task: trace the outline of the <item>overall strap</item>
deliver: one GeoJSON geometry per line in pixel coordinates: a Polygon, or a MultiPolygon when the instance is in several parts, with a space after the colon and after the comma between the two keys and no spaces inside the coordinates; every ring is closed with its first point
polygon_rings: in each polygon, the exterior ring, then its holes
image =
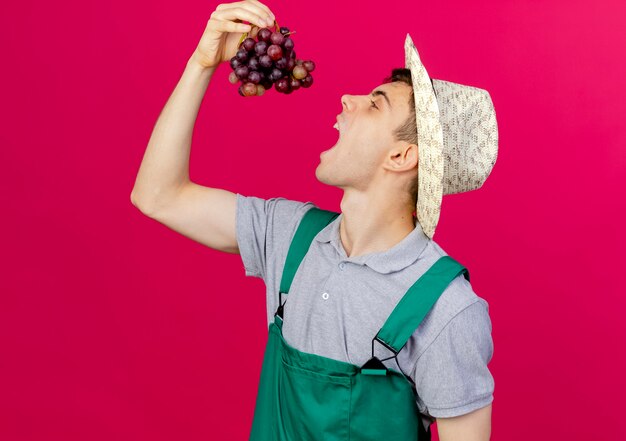
{"type": "Polygon", "coordinates": [[[374,338],[397,355],[434,305],[446,288],[461,272],[466,279],[470,280],[469,271],[462,265],[447,254],[438,259],[410,288],[396,306],[382,327],[374,338]]]}
{"type": "Polygon", "coordinates": [[[339,213],[314,207],[307,211],[300,222],[298,227],[292,240],[287,255],[280,284],[280,293],[288,293],[297,270],[300,264],[307,252],[314,237],[324,228],[337,217],[339,213]]]}

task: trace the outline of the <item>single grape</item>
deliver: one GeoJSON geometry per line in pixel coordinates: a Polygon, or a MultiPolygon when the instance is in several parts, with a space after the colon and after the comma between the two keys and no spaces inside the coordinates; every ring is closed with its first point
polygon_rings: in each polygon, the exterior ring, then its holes
{"type": "Polygon", "coordinates": [[[274,44],[278,45],[282,45],[285,39],[284,35],[282,33],[278,32],[273,32],[270,37],[271,42],[274,44]]]}
{"type": "Polygon", "coordinates": [[[247,78],[248,75],[250,70],[247,66],[244,65],[237,68],[235,71],[237,77],[242,80],[247,78]]]}
{"type": "Polygon", "coordinates": [[[313,82],[313,78],[309,73],[307,76],[300,81],[302,87],[307,88],[311,86],[313,82]]]}
{"type": "Polygon", "coordinates": [[[230,60],[230,65],[233,70],[242,65],[242,62],[238,60],[236,56],[233,56],[230,60]]]}
{"type": "Polygon", "coordinates": [[[268,43],[264,41],[257,41],[254,48],[256,54],[258,55],[262,55],[266,53],[268,45],[268,43]]]}
{"type": "Polygon", "coordinates": [[[243,85],[240,85],[238,88],[238,92],[241,96],[245,96],[244,92],[243,91],[243,85]]]}
{"type": "Polygon", "coordinates": [[[250,51],[253,50],[254,47],[256,42],[253,38],[248,37],[244,39],[241,45],[246,51],[250,51]]]}
{"type": "Polygon", "coordinates": [[[296,57],[296,54],[294,50],[290,50],[292,51],[289,51],[289,57],[294,59],[295,61],[296,57]]]}
{"type": "Polygon", "coordinates": [[[272,31],[268,28],[264,27],[264,28],[259,29],[257,36],[258,40],[261,41],[268,42],[272,33],[272,31]]]}
{"type": "Polygon", "coordinates": [[[257,91],[257,85],[251,82],[247,82],[243,84],[243,93],[247,96],[251,96],[256,95],[257,91]]]}
{"type": "Polygon", "coordinates": [[[275,89],[279,92],[284,93],[288,90],[289,86],[289,83],[287,78],[284,77],[279,79],[275,82],[275,89]]]}
{"type": "Polygon", "coordinates": [[[267,68],[271,68],[273,65],[273,61],[271,57],[269,55],[265,54],[259,57],[259,64],[263,67],[267,68]]]}
{"type": "Polygon", "coordinates": [[[252,56],[248,61],[247,66],[252,70],[258,70],[259,68],[259,60],[256,56],[252,56]]]}
{"type": "Polygon", "coordinates": [[[229,75],[229,82],[232,84],[236,84],[239,80],[239,78],[237,76],[235,71],[231,71],[229,75]]]}
{"type": "Polygon", "coordinates": [[[290,73],[293,70],[296,64],[295,60],[292,58],[288,58],[287,63],[287,69],[290,73]]]}
{"type": "Polygon", "coordinates": [[[314,71],[315,67],[315,63],[311,60],[308,60],[303,62],[303,65],[308,72],[310,72],[314,71]]]}
{"type": "Polygon", "coordinates": [[[291,89],[296,90],[301,87],[301,84],[299,80],[292,77],[290,77],[289,81],[289,85],[291,89]]]}
{"type": "Polygon", "coordinates": [[[261,77],[259,72],[254,70],[252,70],[248,75],[247,77],[248,81],[253,82],[251,83],[257,84],[261,81],[261,77]]]}
{"type": "Polygon", "coordinates": [[[294,46],[294,42],[290,37],[286,37],[283,42],[282,44],[283,48],[289,51],[289,50],[293,50],[294,46]]]}
{"type": "Polygon", "coordinates": [[[303,64],[303,60],[299,59],[296,59],[296,63],[297,65],[301,65],[303,64]]]}
{"type": "Polygon", "coordinates": [[[279,69],[285,69],[287,68],[288,60],[287,58],[283,56],[278,60],[275,62],[275,66],[279,69]]]}
{"type": "Polygon", "coordinates": [[[282,49],[279,45],[275,45],[273,44],[268,47],[267,52],[271,59],[275,61],[281,58],[283,54],[282,49]]]}
{"type": "Polygon", "coordinates": [[[301,65],[297,65],[292,69],[292,74],[294,78],[300,80],[306,77],[308,74],[307,70],[301,65]]]}
{"type": "Polygon", "coordinates": [[[265,87],[261,84],[257,84],[257,96],[261,96],[263,95],[265,91],[265,87]]]}
{"type": "Polygon", "coordinates": [[[242,62],[242,63],[247,61],[249,57],[248,54],[248,52],[244,49],[242,48],[238,50],[238,51],[236,54],[237,59],[242,62]]]}
{"type": "Polygon", "coordinates": [[[276,81],[282,77],[283,77],[283,73],[280,69],[276,68],[273,68],[269,76],[269,79],[275,82],[276,81]]]}
{"type": "Polygon", "coordinates": [[[281,34],[285,34],[289,33],[289,29],[286,27],[280,27],[280,32],[281,34]]]}

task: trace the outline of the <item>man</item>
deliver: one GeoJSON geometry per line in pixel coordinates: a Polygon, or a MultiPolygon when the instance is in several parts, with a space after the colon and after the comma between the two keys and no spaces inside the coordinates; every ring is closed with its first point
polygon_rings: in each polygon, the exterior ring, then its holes
{"type": "MultiPolygon", "coordinates": [[[[315,175],[321,182],[344,189],[340,215],[316,235],[300,267],[285,307],[286,315],[282,330],[286,341],[298,350],[361,365],[370,358],[371,340],[408,288],[446,253],[432,239],[439,216],[442,195],[478,189],[486,179],[495,163],[497,142],[495,115],[486,91],[429,78],[408,35],[405,44],[406,68],[392,70],[392,75],[367,95],[344,95],[338,122],[339,138],[335,146],[322,153],[315,175]]],[[[189,180],[188,167],[191,135],[202,97],[217,66],[234,55],[241,33],[252,29],[242,19],[263,27],[274,20],[271,10],[257,0],[247,0],[218,6],[211,16],[204,33],[179,82],[156,123],[130,198],[144,214],[211,248],[241,255],[246,275],[264,278],[267,289],[267,316],[269,324],[279,303],[278,292],[287,254],[298,225],[314,204],[281,198],[263,199],[197,185],[189,180]]],[[[426,426],[436,420],[441,441],[490,439],[494,380],[487,366],[494,353],[487,302],[474,293],[467,279],[460,275],[450,283],[397,357],[384,363],[405,372],[415,386],[415,401],[426,426]]],[[[375,350],[380,359],[389,358],[390,352],[379,345],[375,350]]]]}

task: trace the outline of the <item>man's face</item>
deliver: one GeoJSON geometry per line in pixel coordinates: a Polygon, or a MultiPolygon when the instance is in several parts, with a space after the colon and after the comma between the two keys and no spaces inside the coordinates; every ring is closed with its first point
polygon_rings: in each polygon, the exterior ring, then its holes
{"type": "Polygon", "coordinates": [[[365,191],[378,180],[385,171],[382,164],[388,164],[404,152],[409,144],[403,141],[395,141],[392,132],[408,118],[410,109],[408,101],[412,87],[403,82],[390,82],[381,85],[372,90],[372,95],[343,95],[341,100],[344,111],[338,116],[339,139],[333,147],[321,153],[320,163],[316,169],[316,177],[320,182],[345,189],[352,188],[365,191]]]}

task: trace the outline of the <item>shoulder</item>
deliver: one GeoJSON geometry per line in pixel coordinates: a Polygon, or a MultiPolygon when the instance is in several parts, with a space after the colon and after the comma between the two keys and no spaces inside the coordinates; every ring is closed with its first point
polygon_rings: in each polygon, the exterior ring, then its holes
{"type": "MultiPolygon", "coordinates": [[[[418,328],[415,337],[419,337],[413,355],[412,353],[414,363],[441,334],[447,326],[454,322],[456,326],[462,326],[483,327],[491,332],[491,324],[488,311],[490,306],[487,301],[476,293],[471,284],[463,274],[459,274],[447,286],[424,319],[418,328]]],[[[431,240],[424,251],[420,259],[425,267],[429,267],[442,257],[448,255],[437,243],[431,240]]]]}
{"type": "Polygon", "coordinates": [[[311,201],[304,202],[280,197],[274,197],[267,199],[254,196],[245,196],[237,193],[237,215],[238,227],[243,237],[250,236],[250,233],[264,234],[266,240],[272,240],[277,242],[290,241],[304,215],[310,210],[318,207],[311,201]]]}
{"type": "Polygon", "coordinates": [[[310,209],[317,206],[311,201],[304,202],[283,197],[262,198],[255,196],[246,196],[236,192],[236,198],[237,208],[240,213],[244,214],[248,212],[254,212],[273,218],[268,220],[292,220],[296,217],[302,217],[310,209]]]}
{"type": "Polygon", "coordinates": [[[255,196],[247,196],[236,193],[236,234],[242,260],[247,275],[265,278],[267,261],[272,255],[285,253],[296,230],[301,220],[308,211],[317,206],[311,201],[304,202],[281,197],[274,197],[266,199],[255,196]]]}

